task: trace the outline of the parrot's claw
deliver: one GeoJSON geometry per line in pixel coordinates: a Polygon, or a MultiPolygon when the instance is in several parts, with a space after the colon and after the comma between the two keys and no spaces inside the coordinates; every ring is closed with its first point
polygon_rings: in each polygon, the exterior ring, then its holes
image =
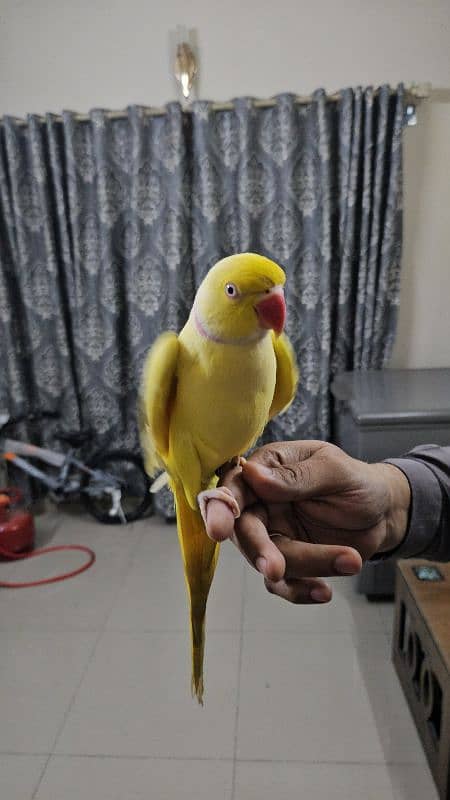
{"type": "Polygon", "coordinates": [[[203,491],[198,494],[197,499],[200,511],[205,525],[207,524],[207,504],[211,499],[223,501],[231,510],[236,520],[240,515],[240,509],[238,504],[231,491],[227,488],[223,486],[203,491]]]}

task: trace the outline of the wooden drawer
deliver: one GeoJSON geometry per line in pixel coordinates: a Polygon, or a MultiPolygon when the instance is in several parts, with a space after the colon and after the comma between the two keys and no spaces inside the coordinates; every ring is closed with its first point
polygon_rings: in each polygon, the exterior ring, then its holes
{"type": "Polygon", "coordinates": [[[395,624],[393,642],[393,656],[394,664],[426,753],[432,773],[442,800],[450,800],[450,564],[441,564],[415,559],[401,561],[397,563],[395,624]],[[413,569],[418,568],[436,568],[441,574],[444,580],[433,582],[420,580],[413,569]]]}

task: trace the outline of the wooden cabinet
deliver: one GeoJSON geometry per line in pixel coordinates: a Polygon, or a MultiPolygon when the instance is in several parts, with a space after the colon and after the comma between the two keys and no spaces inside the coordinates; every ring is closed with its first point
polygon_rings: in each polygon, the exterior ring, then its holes
{"type": "Polygon", "coordinates": [[[396,602],[393,644],[393,656],[394,664],[426,753],[432,773],[442,800],[450,800],[450,564],[443,564],[414,559],[398,561],[396,580],[396,602]],[[440,575],[441,579],[429,580],[440,575]]]}

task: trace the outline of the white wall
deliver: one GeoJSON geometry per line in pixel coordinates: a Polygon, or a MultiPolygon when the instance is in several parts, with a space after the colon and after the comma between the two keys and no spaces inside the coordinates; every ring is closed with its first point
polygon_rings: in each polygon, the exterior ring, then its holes
{"type": "MultiPolygon", "coordinates": [[[[0,0],[0,112],[21,116],[28,112],[58,111],[64,108],[85,111],[93,107],[121,108],[131,103],[159,105],[176,98],[175,84],[169,72],[169,31],[180,23],[197,29],[201,60],[199,95],[218,101],[245,94],[264,97],[283,91],[306,93],[320,86],[330,91],[348,85],[431,81],[435,87],[450,87],[450,0],[349,0],[345,4],[336,0],[277,0],[229,0],[220,2],[168,0],[158,3],[147,0],[0,0]]],[[[405,240],[399,333],[392,365],[404,367],[450,365],[450,103],[431,102],[419,108],[419,125],[405,132],[405,240]]]]}
{"type": "Polygon", "coordinates": [[[404,208],[404,239],[399,324],[391,367],[427,367],[450,366],[450,90],[445,103],[427,102],[420,107],[418,127],[406,129],[405,136],[404,181],[405,185],[404,208]]]}

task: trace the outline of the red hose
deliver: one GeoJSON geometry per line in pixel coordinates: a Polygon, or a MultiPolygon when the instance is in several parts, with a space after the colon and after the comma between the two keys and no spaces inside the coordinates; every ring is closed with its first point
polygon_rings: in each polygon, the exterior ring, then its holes
{"type": "MultiPolygon", "coordinates": [[[[96,558],[94,551],[87,547],[82,545],[56,545],[34,550],[30,552],[12,552],[0,546],[0,557],[15,561],[30,559],[48,553],[62,551],[79,551],[87,553],[89,557],[85,564],[78,568],[69,572],[51,577],[34,581],[24,582],[18,582],[0,581],[0,588],[25,588],[58,582],[75,576],[85,571],[95,562],[96,558]]],[[[21,490],[15,487],[0,489],[0,511],[21,503],[23,499],[23,494],[21,490]]]]}
{"type": "Polygon", "coordinates": [[[5,588],[25,588],[58,582],[75,576],[85,571],[95,562],[96,558],[95,552],[86,546],[80,545],[58,545],[37,549],[30,553],[22,554],[12,553],[0,547],[0,556],[10,560],[23,560],[32,558],[47,553],[60,551],[75,550],[87,553],[89,557],[85,564],[75,570],[59,575],[35,581],[25,582],[14,582],[0,581],[0,587],[5,588]]]}

